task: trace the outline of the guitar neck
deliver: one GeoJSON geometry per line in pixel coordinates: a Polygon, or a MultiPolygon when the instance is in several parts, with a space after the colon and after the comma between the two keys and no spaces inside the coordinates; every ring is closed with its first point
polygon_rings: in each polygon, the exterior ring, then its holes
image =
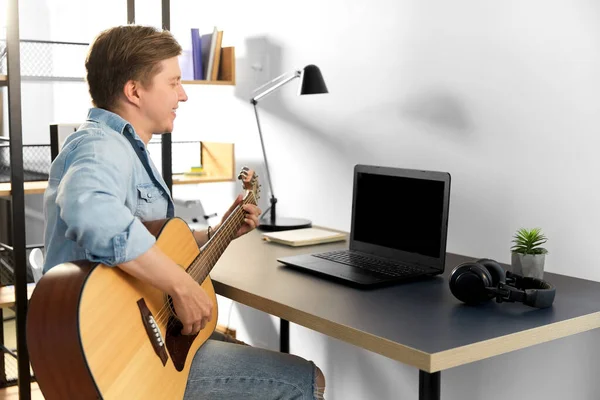
{"type": "Polygon", "coordinates": [[[213,234],[209,241],[206,243],[197,259],[193,262],[188,271],[194,271],[193,278],[200,283],[204,281],[230,243],[234,238],[237,231],[244,225],[245,212],[241,206],[245,204],[256,204],[253,194],[249,192],[244,199],[241,205],[237,206],[230,215],[213,234]]]}

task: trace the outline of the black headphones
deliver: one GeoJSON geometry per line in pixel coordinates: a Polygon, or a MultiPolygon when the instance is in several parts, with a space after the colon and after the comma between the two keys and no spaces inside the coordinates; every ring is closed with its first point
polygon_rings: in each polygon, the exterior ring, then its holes
{"type": "Polygon", "coordinates": [[[505,302],[520,302],[535,308],[544,308],[552,306],[555,296],[555,286],[540,279],[518,275],[509,271],[505,271],[499,263],[493,260],[484,258],[476,261],[463,263],[457,266],[452,270],[449,281],[450,289],[453,295],[459,300],[470,305],[476,305],[495,298],[498,303],[505,302]]]}

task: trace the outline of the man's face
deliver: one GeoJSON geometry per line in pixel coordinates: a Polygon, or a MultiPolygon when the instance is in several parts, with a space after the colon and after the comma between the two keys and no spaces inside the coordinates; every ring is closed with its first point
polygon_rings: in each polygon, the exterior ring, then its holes
{"type": "Polygon", "coordinates": [[[152,133],[160,134],[172,132],[176,115],[176,110],[180,101],[187,101],[187,96],[181,84],[181,73],[177,56],[160,62],[162,69],[154,78],[150,87],[141,89],[140,104],[141,110],[144,115],[150,129],[152,133]]]}

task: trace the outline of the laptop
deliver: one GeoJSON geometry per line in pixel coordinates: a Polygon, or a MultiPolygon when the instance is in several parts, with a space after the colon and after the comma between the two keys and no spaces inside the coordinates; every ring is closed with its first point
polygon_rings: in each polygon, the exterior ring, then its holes
{"type": "Polygon", "coordinates": [[[277,260],[286,266],[341,281],[348,284],[361,287],[376,286],[435,276],[444,272],[445,266],[451,176],[446,172],[421,170],[358,164],[354,169],[351,226],[348,249],[282,257],[277,260]]]}

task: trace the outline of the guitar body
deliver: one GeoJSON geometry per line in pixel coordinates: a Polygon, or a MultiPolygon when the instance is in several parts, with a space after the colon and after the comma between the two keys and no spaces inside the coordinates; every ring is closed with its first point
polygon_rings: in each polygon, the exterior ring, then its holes
{"type": "MultiPolygon", "coordinates": [[[[120,268],[84,262],[56,265],[38,282],[31,298],[28,312],[27,339],[32,367],[41,390],[46,400],[61,399],[183,399],[190,367],[196,352],[214,332],[217,322],[217,299],[210,276],[200,283],[213,302],[212,318],[208,325],[196,336],[180,335],[181,325],[170,310],[169,301],[162,292],[125,273],[120,268]]],[[[145,224],[157,238],[157,245],[175,262],[187,270],[201,253],[188,225],[179,218],[165,220],[145,224]]]]}

